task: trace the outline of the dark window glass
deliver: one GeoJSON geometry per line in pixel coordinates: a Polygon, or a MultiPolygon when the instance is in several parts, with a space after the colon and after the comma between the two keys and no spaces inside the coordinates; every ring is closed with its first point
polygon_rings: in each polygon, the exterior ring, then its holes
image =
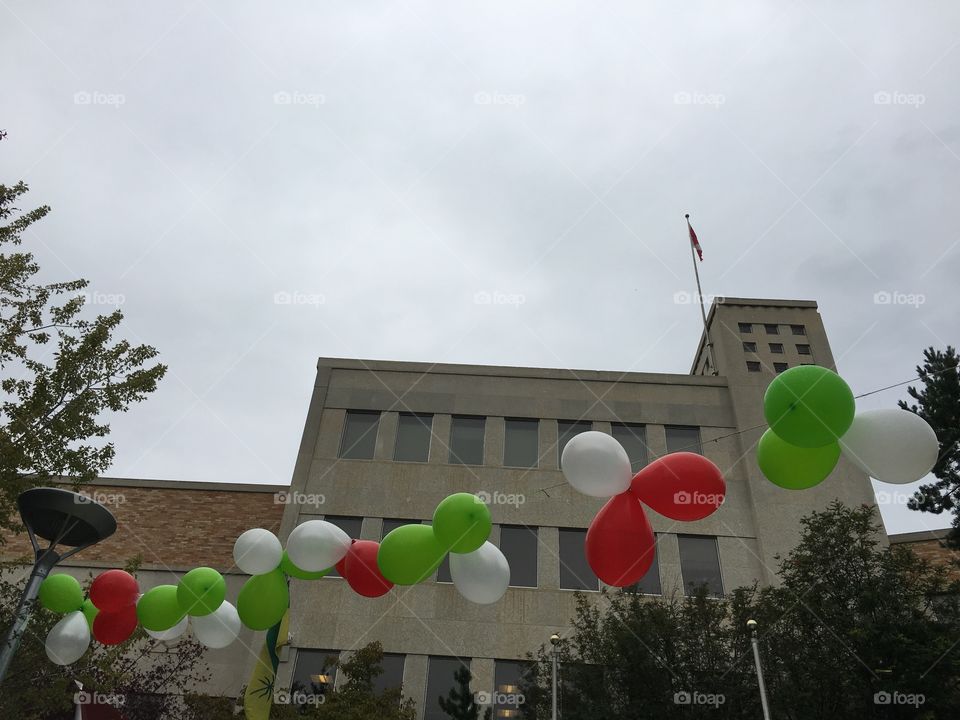
{"type": "Polygon", "coordinates": [[[642,594],[657,595],[662,595],[662,589],[657,548],[655,546],[653,562],[646,574],[636,583],[625,588],[624,591],[642,594]]]}
{"type": "Polygon", "coordinates": [[[435,581],[445,583],[452,583],[452,577],[450,567],[449,553],[445,555],[443,560],[437,570],[437,577],[435,581]]]}
{"type": "Polygon", "coordinates": [[[751,323],[738,322],[739,333],[752,333],[753,329],[751,323]]]}
{"type": "Polygon", "coordinates": [[[394,456],[394,460],[399,461],[424,462],[428,461],[431,437],[432,414],[400,413],[399,415],[394,456]]]}
{"type": "Polygon", "coordinates": [[[373,687],[375,693],[380,694],[389,689],[402,687],[403,676],[406,654],[390,653],[384,653],[381,664],[383,671],[381,674],[373,678],[373,687]]]}
{"type": "Polygon", "coordinates": [[[682,451],[692,452],[702,454],[702,449],[700,435],[700,428],[693,426],[665,426],[666,443],[668,453],[682,451]]]}
{"type": "Polygon", "coordinates": [[[805,325],[798,325],[792,324],[794,325],[790,325],[792,334],[801,336],[806,335],[805,325]]]}
{"type": "Polygon", "coordinates": [[[784,353],[783,352],[783,345],[780,343],[769,343],[770,353],[780,354],[784,353]]]}
{"type": "Polygon", "coordinates": [[[746,364],[749,372],[761,372],[761,363],[758,361],[747,361],[746,364]]]}
{"type": "Polygon", "coordinates": [[[757,347],[756,342],[751,341],[749,342],[743,342],[743,350],[746,352],[756,352],[757,347]]]}
{"type": "Polygon", "coordinates": [[[381,534],[381,541],[390,532],[399,527],[411,524],[419,524],[421,521],[395,518],[384,518],[381,534]]]}
{"type": "Polygon", "coordinates": [[[584,546],[587,531],[583,529],[559,528],[560,587],[564,589],[583,590],[599,590],[599,580],[591,569],[586,559],[584,546]]]}
{"type": "Polygon", "coordinates": [[[779,326],[776,324],[765,324],[764,326],[766,334],[777,335],[779,334],[779,326]]]}
{"type": "Polygon", "coordinates": [[[494,669],[495,681],[494,685],[495,691],[492,698],[493,718],[508,718],[521,717],[520,706],[523,702],[521,687],[525,676],[529,671],[530,664],[522,661],[508,660],[496,660],[494,669]]]}
{"type": "Polygon", "coordinates": [[[810,346],[807,344],[797,344],[797,350],[798,354],[805,355],[811,355],[810,346]]]}
{"type": "Polygon", "coordinates": [[[570,439],[579,433],[592,430],[592,422],[581,420],[558,420],[558,459],[562,457],[563,450],[570,439]]]}
{"type": "Polygon", "coordinates": [[[426,696],[424,706],[424,720],[449,720],[449,716],[442,710],[439,704],[440,696],[447,700],[450,690],[457,687],[457,683],[454,677],[455,673],[462,667],[469,669],[469,664],[455,657],[439,656],[428,656],[428,672],[426,696]]]}
{"type": "Polygon", "coordinates": [[[510,565],[510,585],[518,587],[537,587],[537,566],[538,548],[537,527],[503,525],[501,530],[499,547],[510,565]]]}
{"type": "Polygon", "coordinates": [[[678,537],[682,575],[684,586],[689,595],[693,589],[705,584],[709,594],[719,596],[723,595],[723,589],[716,536],[679,535],[678,537]]]}
{"type": "Polygon", "coordinates": [[[637,424],[613,423],[611,427],[613,437],[619,441],[626,451],[631,463],[631,469],[635,473],[648,463],[648,451],[645,439],[645,426],[637,424]]]}
{"type": "Polygon", "coordinates": [[[323,695],[334,687],[336,674],[336,663],[339,657],[340,651],[334,650],[308,649],[298,649],[292,684],[292,690],[308,694],[323,695]]]}
{"type": "Polygon", "coordinates": [[[339,457],[351,459],[372,459],[375,451],[377,432],[380,416],[380,412],[360,411],[347,411],[345,419],[339,452],[339,457]]]}
{"type": "MultiPolygon", "coordinates": [[[[361,534],[362,518],[349,516],[325,516],[323,519],[338,527],[346,533],[351,539],[359,539],[361,534]]],[[[326,577],[341,577],[334,567],[326,577]]]]}
{"type": "Polygon", "coordinates": [[[505,423],[504,466],[511,467],[530,468],[537,467],[539,454],[539,419],[506,418],[505,423]]]}
{"type": "Polygon", "coordinates": [[[775,362],[774,367],[775,372],[780,373],[785,371],[789,368],[787,363],[775,362]]]}
{"type": "Polygon", "coordinates": [[[485,417],[465,416],[453,416],[451,425],[450,448],[449,462],[460,464],[479,465],[483,464],[485,417]]]}

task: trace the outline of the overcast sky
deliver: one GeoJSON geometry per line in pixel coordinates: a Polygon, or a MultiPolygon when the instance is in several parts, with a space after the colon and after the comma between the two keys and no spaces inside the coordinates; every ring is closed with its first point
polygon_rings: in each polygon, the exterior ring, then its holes
{"type": "MultiPolygon", "coordinates": [[[[0,56],[3,60],[1,182],[28,181],[32,203],[54,208],[27,240],[50,279],[87,278],[98,310],[122,300],[127,338],[157,346],[171,370],[154,397],[114,421],[115,476],[288,484],[319,356],[331,356],[685,373],[700,333],[697,307],[673,302],[676,293],[694,289],[682,213],[690,211],[706,256],[701,268],[705,294],[817,299],[841,373],[857,394],[912,377],[924,346],[957,343],[960,236],[960,6],[952,2],[533,3],[351,2],[42,3],[6,0],[0,6],[0,56]],[[478,292],[502,301],[478,304],[478,292]]],[[[911,487],[877,485],[889,532],[947,526],[948,519],[900,509],[911,487]]],[[[860,408],[894,406],[903,389],[873,395],[860,408]]]]}

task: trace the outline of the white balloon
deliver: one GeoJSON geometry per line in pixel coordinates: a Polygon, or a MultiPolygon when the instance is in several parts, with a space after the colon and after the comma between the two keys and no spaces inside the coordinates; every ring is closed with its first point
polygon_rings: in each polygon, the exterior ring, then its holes
{"type": "Polygon", "coordinates": [[[296,567],[308,572],[315,572],[333,567],[346,555],[351,545],[351,540],[347,534],[337,526],[323,520],[312,520],[303,523],[294,528],[287,541],[287,551],[289,559],[296,567]]]}
{"type": "Polygon", "coordinates": [[[850,428],[839,440],[844,455],[867,474],[879,481],[895,484],[909,483],[920,479],[930,472],[938,458],[939,446],[935,432],[925,420],[914,413],[901,409],[885,408],[857,413],[850,428]]]}
{"type": "Polygon", "coordinates": [[[175,639],[181,636],[186,630],[188,626],[189,616],[185,615],[174,627],[160,631],[154,631],[144,628],[145,632],[154,639],[166,641],[175,639]]]}
{"type": "Polygon", "coordinates": [[[510,576],[510,568],[507,560],[499,548],[487,541],[477,550],[468,554],[449,553],[451,575],[454,585],[464,598],[475,603],[486,604],[497,602],[504,594],[509,586],[510,576]]]}
{"type": "Polygon", "coordinates": [[[192,617],[192,623],[193,631],[196,638],[200,643],[209,648],[216,649],[224,648],[231,644],[237,638],[241,628],[241,621],[235,606],[225,600],[215,612],[204,616],[192,617]]]}
{"type": "Polygon", "coordinates": [[[270,572],[279,566],[282,558],[283,548],[278,538],[270,531],[260,528],[254,528],[246,531],[239,536],[235,543],[233,553],[234,560],[238,568],[249,575],[260,575],[270,572]]]}
{"type": "Polygon", "coordinates": [[[82,611],[74,611],[65,615],[49,632],[45,642],[45,648],[48,658],[57,665],[68,665],[81,658],[89,646],[91,638],[90,628],[82,611]]]}
{"type": "Polygon", "coordinates": [[[633,475],[629,458],[621,444],[610,435],[596,431],[588,431],[575,435],[566,445],[561,456],[561,469],[568,482],[581,493],[595,497],[612,497],[626,491],[630,486],[633,475]]]}

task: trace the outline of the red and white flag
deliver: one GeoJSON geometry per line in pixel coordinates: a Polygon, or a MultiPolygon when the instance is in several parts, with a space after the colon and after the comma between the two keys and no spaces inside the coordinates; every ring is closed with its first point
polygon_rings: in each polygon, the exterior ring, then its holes
{"type": "Polygon", "coordinates": [[[687,216],[687,221],[689,233],[690,241],[693,247],[697,254],[700,261],[702,262],[703,258],[703,253],[696,234],[689,221],[689,216],[687,216]]]}

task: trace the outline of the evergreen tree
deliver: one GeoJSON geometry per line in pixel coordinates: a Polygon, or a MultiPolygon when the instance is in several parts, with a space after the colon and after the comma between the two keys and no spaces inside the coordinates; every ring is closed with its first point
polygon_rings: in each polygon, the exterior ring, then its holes
{"type": "MultiPolygon", "coordinates": [[[[447,698],[439,697],[439,704],[444,713],[453,720],[480,720],[481,706],[476,701],[476,697],[469,687],[472,677],[470,671],[466,665],[462,665],[454,674],[456,685],[449,692],[447,698]]],[[[490,720],[492,713],[492,709],[488,707],[483,713],[483,720],[490,720]]]]}

